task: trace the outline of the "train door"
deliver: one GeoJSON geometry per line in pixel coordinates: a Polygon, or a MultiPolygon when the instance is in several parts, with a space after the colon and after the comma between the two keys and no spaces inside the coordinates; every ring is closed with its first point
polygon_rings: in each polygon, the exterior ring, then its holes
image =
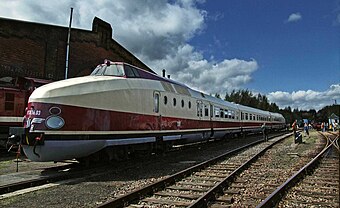
{"type": "Polygon", "coordinates": [[[209,114],[210,119],[209,117],[210,122],[208,123],[210,123],[209,126],[211,130],[211,135],[209,136],[213,137],[214,133],[214,105],[211,103],[209,103],[209,110],[210,116],[209,114]]]}
{"type": "Polygon", "coordinates": [[[197,116],[199,120],[202,120],[203,114],[203,102],[200,100],[198,100],[197,103],[197,116]]]}
{"type": "Polygon", "coordinates": [[[214,119],[213,114],[214,116],[214,107],[212,103],[208,103],[210,104],[210,121],[213,121],[214,119]]]}
{"type": "Polygon", "coordinates": [[[157,127],[160,131],[161,126],[161,122],[160,107],[160,92],[156,91],[154,91],[153,96],[153,102],[154,106],[153,107],[153,111],[156,115],[157,118],[156,119],[157,127]]]}

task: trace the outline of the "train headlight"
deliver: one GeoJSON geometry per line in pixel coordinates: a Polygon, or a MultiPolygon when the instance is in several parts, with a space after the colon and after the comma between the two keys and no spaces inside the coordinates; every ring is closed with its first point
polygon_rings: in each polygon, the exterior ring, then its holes
{"type": "Polygon", "coordinates": [[[46,126],[51,129],[59,129],[63,127],[65,123],[63,119],[61,117],[57,116],[51,116],[47,118],[45,122],[46,126]]]}

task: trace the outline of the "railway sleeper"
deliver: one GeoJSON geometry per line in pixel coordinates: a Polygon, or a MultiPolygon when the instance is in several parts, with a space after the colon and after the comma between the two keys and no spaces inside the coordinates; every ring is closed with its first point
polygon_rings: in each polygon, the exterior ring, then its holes
{"type": "Polygon", "coordinates": [[[338,197],[338,193],[329,193],[313,191],[303,190],[304,191],[294,190],[301,196],[311,197],[315,198],[316,197],[326,199],[335,199],[333,198],[338,197]]]}
{"type": "Polygon", "coordinates": [[[154,195],[166,197],[176,197],[183,198],[191,200],[195,200],[199,198],[202,195],[196,194],[190,194],[178,193],[170,192],[163,191],[159,192],[156,192],[154,195]]]}
{"type": "Polygon", "coordinates": [[[241,190],[237,188],[229,188],[231,189],[227,189],[223,191],[225,195],[228,195],[241,194],[241,190]]]}
{"type": "Polygon", "coordinates": [[[211,187],[215,186],[215,183],[209,183],[211,182],[207,183],[202,183],[190,182],[182,181],[184,182],[179,182],[176,184],[181,185],[187,185],[196,186],[211,187]]]}
{"type": "Polygon", "coordinates": [[[201,192],[205,192],[209,190],[210,189],[205,187],[199,188],[187,187],[174,185],[174,186],[167,187],[166,189],[174,190],[183,191],[192,191],[201,192]]]}
{"type": "Polygon", "coordinates": [[[218,172],[225,171],[223,172],[229,171],[227,172],[233,171],[238,167],[219,167],[217,168],[214,167],[206,169],[213,172],[215,172],[220,171],[218,172]]]}
{"type": "Polygon", "coordinates": [[[333,208],[338,206],[339,205],[339,201],[337,201],[323,202],[319,200],[317,201],[310,201],[302,200],[292,199],[287,200],[292,204],[289,205],[297,207],[303,205],[305,205],[305,207],[320,206],[324,207],[328,207],[333,208]]]}
{"type": "Polygon", "coordinates": [[[201,176],[191,176],[190,179],[194,181],[200,181],[198,180],[203,181],[208,181],[219,182],[223,179],[219,177],[215,177],[201,176]]]}
{"type": "Polygon", "coordinates": [[[234,202],[234,198],[233,197],[222,195],[224,196],[220,196],[216,198],[215,202],[220,203],[232,204],[234,202]]]}
{"type": "Polygon", "coordinates": [[[338,183],[336,186],[335,184],[331,186],[306,186],[300,187],[302,188],[298,190],[304,190],[308,191],[309,190],[316,189],[316,188],[321,190],[328,191],[337,191],[338,189],[338,185],[339,187],[338,183]]]}
{"type": "Polygon", "coordinates": [[[315,185],[331,186],[333,186],[338,187],[339,185],[339,183],[335,182],[331,182],[317,181],[313,181],[307,180],[302,182],[304,183],[302,184],[306,184],[311,185],[310,187],[314,186],[315,185]]]}
{"type": "Polygon", "coordinates": [[[228,174],[221,174],[223,173],[219,174],[208,173],[202,172],[198,172],[193,175],[198,176],[205,176],[212,177],[221,178],[225,178],[230,175],[228,174]]]}
{"type": "Polygon", "coordinates": [[[188,206],[192,203],[191,202],[181,201],[168,200],[156,198],[146,198],[141,201],[143,202],[151,203],[153,204],[166,205],[183,206],[187,207],[188,206]]]}

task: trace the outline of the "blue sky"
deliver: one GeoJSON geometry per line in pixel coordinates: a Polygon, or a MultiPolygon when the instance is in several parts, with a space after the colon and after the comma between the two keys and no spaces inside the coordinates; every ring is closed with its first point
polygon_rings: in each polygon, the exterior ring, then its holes
{"type": "Polygon", "coordinates": [[[110,23],[114,31],[113,38],[154,70],[160,74],[162,69],[166,69],[173,79],[186,84],[191,87],[209,94],[224,94],[233,90],[248,89],[255,93],[265,94],[271,102],[275,102],[281,108],[288,106],[301,109],[320,109],[327,105],[332,105],[335,99],[340,104],[340,0],[287,0],[283,1],[255,0],[113,0],[102,0],[94,2],[90,0],[69,0],[49,1],[48,5],[45,0],[1,0],[0,11],[0,17],[57,25],[68,26],[70,7],[74,7],[73,27],[91,30],[92,20],[96,16],[110,23]]]}
{"type": "Polygon", "coordinates": [[[210,15],[206,23],[206,29],[189,42],[208,57],[213,56],[215,60],[219,60],[236,57],[242,59],[254,58],[259,63],[259,69],[253,75],[253,80],[244,86],[265,93],[280,90],[290,91],[299,90],[326,90],[332,84],[340,81],[340,54],[340,27],[335,25],[336,16],[335,7],[336,1],[267,1],[263,0],[259,1],[217,0],[207,1],[198,7],[208,11],[210,15]],[[302,18],[288,22],[290,14],[299,14],[302,18]]]}

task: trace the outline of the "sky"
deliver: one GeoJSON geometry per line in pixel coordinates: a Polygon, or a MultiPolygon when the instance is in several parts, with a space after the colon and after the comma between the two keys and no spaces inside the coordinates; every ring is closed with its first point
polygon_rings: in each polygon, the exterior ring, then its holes
{"type": "Polygon", "coordinates": [[[64,0],[52,1],[38,0],[0,0],[0,17],[56,25],[69,26],[70,7],[74,7],[72,27],[91,30],[93,17],[97,16],[112,25],[114,39],[160,75],[162,69],[166,69],[171,78],[183,83],[192,88],[210,94],[219,93],[222,98],[233,90],[248,89],[255,94],[260,93],[267,96],[270,102],[275,102],[281,109],[289,106],[293,109],[297,108],[301,110],[320,109],[335,102],[340,103],[340,0],[285,0],[280,1],[258,0],[117,0],[64,0]]]}

